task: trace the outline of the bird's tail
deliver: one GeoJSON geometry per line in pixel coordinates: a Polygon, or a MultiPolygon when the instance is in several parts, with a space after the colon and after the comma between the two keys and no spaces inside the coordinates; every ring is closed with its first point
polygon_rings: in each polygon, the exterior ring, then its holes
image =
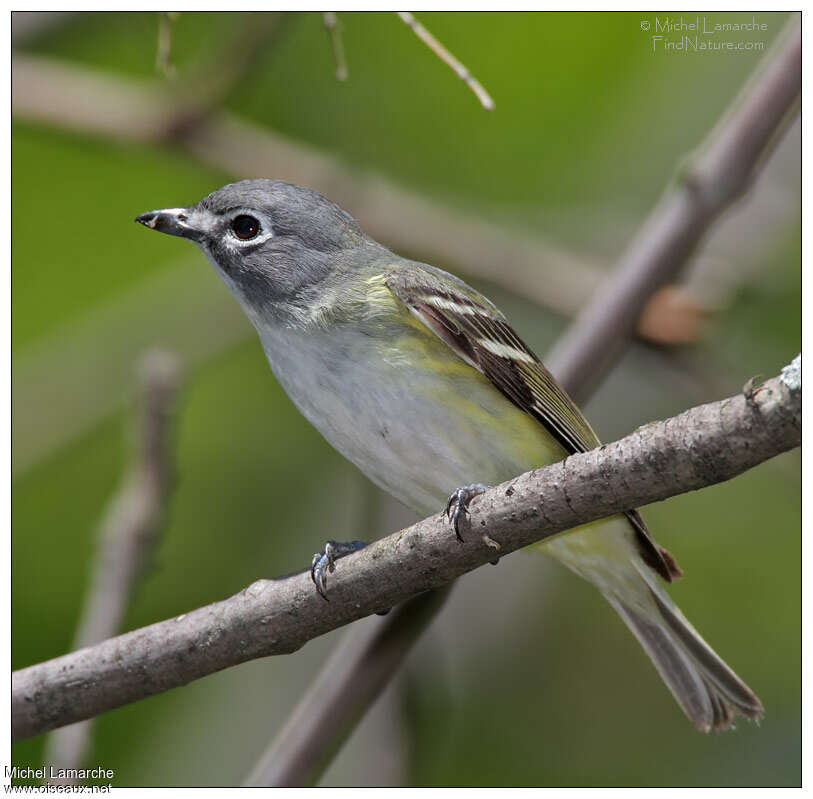
{"type": "Polygon", "coordinates": [[[685,617],[660,584],[655,573],[640,555],[633,542],[628,521],[619,516],[580,527],[540,547],[598,587],[639,641],[684,712],[702,733],[730,728],[737,714],[757,720],[763,711],[762,704],[755,694],[711,648],[685,617]]]}
{"type": "Polygon", "coordinates": [[[646,579],[658,616],[645,615],[614,596],[604,595],[639,641],[680,706],[691,721],[703,732],[730,729],[737,714],[757,720],[764,711],[761,702],[753,692],[712,649],[683,615],[662,588],[646,579]]]}

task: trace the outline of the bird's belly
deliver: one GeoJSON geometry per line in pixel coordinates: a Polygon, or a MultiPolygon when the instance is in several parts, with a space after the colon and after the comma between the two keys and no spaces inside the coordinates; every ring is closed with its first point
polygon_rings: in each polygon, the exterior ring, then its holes
{"type": "Polygon", "coordinates": [[[369,350],[371,344],[357,338],[344,342],[332,338],[329,347],[312,340],[305,345],[299,340],[295,350],[263,343],[276,376],[301,412],[335,448],[377,484],[423,516],[439,510],[452,490],[475,481],[494,485],[532,468],[560,460],[566,453],[538,422],[511,404],[484,376],[461,360],[439,341],[437,351],[418,353],[425,358],[428,354],[436,368],[430,373],[414,366],[408,342],[400,341],[395,355],[369,350]]]}
{"type": "MultiPolygon", "coordinates": [[[[381,336],[373,340],[359,335],[333,334],[329,342],[315,337],[282,340],[276,330],[273,337],[260,334],[273,371],[293,402],[329,443],[382,488],[423,517],[440,511],[453,490],[469,483],[499,484],[528,470],[561,460],[567,453],[538,421],[514,406],[483,375],[455,355],[438,339],[398,337],[389,349],[381,336]],[[432,363],[431,373],[419,365],[432,363]]],[[[580,526],[532,547],[553,556],[607,594],[623,595],[635,605],[642,584],[635,563],[639,560],[630,523],[619,515],[580,526]]]]}

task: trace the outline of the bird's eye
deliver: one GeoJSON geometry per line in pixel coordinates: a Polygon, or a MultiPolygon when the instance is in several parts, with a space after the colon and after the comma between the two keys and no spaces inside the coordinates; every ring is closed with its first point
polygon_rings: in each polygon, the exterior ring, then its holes
{"type": "Polygon", "coordinates": [[[231,228],[236,237],[242,240],[250,240],[258,235],[260,228],[260,222],[254,217],[246,214],[242,214],[235,217],[232,221],[231,228]]]}

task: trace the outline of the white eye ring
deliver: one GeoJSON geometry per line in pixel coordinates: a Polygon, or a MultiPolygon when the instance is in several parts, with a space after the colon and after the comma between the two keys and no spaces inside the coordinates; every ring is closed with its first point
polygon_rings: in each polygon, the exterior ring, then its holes
{"type": "Polygon", "coordinates": [[[239,209],[232,217],[228,227],[229,237],[233,243],[242,246],[254,246],[265,241],[273,236],[273,231],[267,219],[248,209],[239,209]]]}

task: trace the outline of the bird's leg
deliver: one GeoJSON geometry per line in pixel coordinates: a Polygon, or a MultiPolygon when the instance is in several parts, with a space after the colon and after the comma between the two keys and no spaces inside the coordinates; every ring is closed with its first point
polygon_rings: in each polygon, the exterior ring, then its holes
{"type": "MultiPolygon", "coordinates": [[[[323,552],[314,554],[311,567],[311,577],[320,595],[327,601],[327,575],[335,571],[335,561],[364,547],[367,543],[360,541],[356,541],[345,543],[333,541],[328,541],[323,552]]],[[[463,540],[459,530],[459,516],[468,514],[468,506],[472,499],[485,491],[490,487],[482,483],[474,483],[459,488],[451,494],[442,515],[446,517],[453,524],[458,540],[463,540]]]]}
{"type": "Polygon", "coordinates": [[[458,540],[463,540],[459,530],[459,519],[461,515],[468,515],[468,506],[472,499],[487,490],[490,487],[481,483],[474,483],[455,490],[450,496],[445,509],[441,515],[441,519],[445,515],[448,520],[452,523],[458,540]]]}
{"type": "Polygon", "coordinates": [[[311,576],[318,593],[327,601],[327,575],[335,571],[335,560],[357,551],[366,546],[366,542],[360,541],[344,542],[328,541],[323,552],[314,554],[311,567],[311,576]]]}

